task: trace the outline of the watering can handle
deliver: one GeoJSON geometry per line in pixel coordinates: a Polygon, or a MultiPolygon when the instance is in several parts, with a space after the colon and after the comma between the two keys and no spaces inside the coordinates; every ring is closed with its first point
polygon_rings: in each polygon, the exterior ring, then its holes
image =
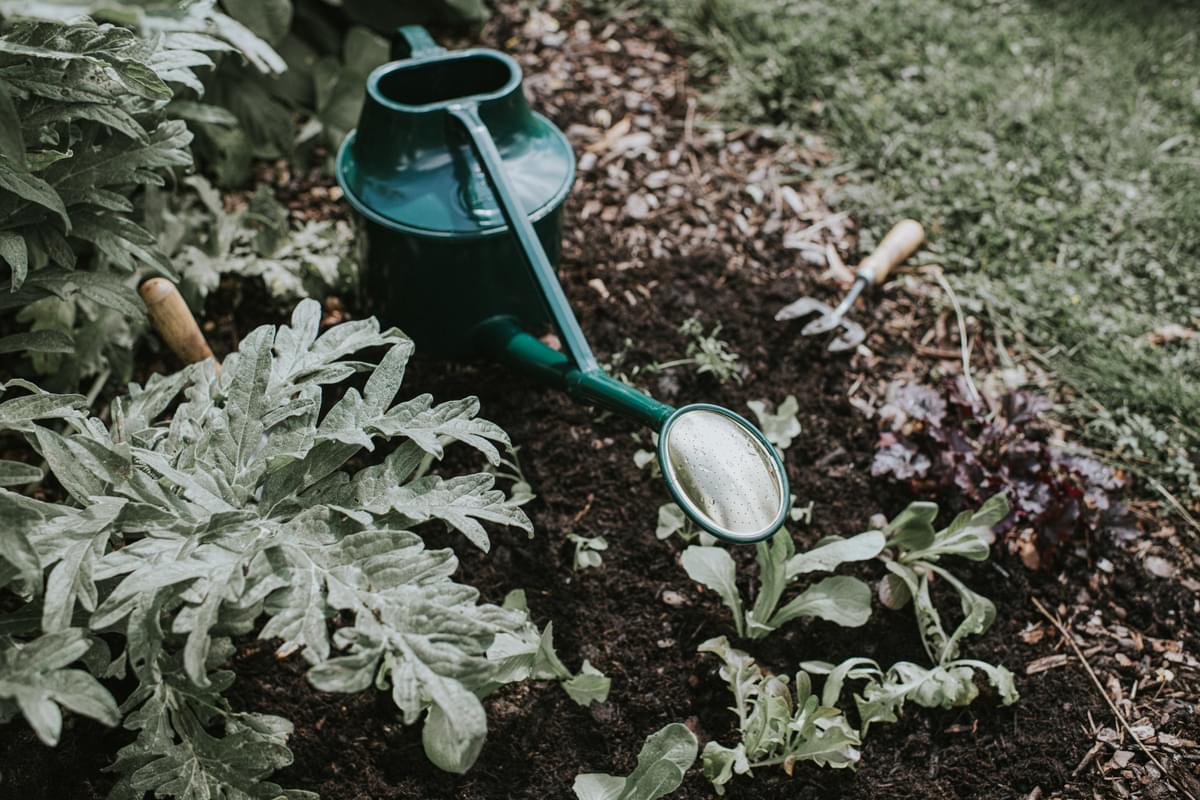
{"type": "Polygon", "coordinates": [[[444,48],[438,46],[424,27],[417,25],[406,25],[397,28],[393,35],[391,44],[390,55],[392,60],[400,60],[412,58],[422,58],[444,52],[444,48]]]}
{"type": "Polygon", "coordinates": [[[582,331],[525,210],[521,207],[494,142],[474,103],[464,103],[449,107],[449,112],[465,129],[510,230],[518,239],[519,248],[539,288],[550,313],[562,337],[565,348],[579,371],[586,372],[599,372],[599,366],[582,331]]]}

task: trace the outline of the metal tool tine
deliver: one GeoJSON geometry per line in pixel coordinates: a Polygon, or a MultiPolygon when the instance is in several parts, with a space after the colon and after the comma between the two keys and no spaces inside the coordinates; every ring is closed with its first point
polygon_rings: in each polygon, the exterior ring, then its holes
{"type": "Polygon", "coordinates": [[[775,321],[785,321],[799,318],[816,313],[827,315],[833,310],[828,304],[811,297],[803,297],[782,308],[775,316],[775,321]]]}
{"type": "Polygon", "coordinates": [[[842,332],[828,344],[827,350],[831,352],[842,352],[853,349],[859,345],[865,338],[865,331],[859,324],[843,319],[841,323],[842,332]]]}

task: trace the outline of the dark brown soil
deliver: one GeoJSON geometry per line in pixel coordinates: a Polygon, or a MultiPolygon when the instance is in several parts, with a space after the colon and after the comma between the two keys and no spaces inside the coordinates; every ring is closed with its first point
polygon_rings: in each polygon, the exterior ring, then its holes
{"type": "MultiPolygon", "coordinates": [[[[630,772],[644,737],[669,722],[686,721],[705,740],[734,743],[728,694],[710,659],[696,655],[699,642],[732,631],[720,602],[689,581],[678,563],[679,543],[654,538],[657,507],[668,499],[662,484],[634,465],[633,453],[648,446],[646,435],[621,419],[600,416],[491,365],[438,363],[416,358],[405,386],[443,399],[478,394],[486,416],[509,431],[537,498],[526,507],[536,527],[536,538],[494,530],[492,553],[483,556],[455,537],[433,531],[430,544],[450,544],[463,556],[462,578],[493,602],[522,587],[538,624],[553,621],[558,653],[573,668],[586,658],[613,679],[608,703],[583,710],[551,683],[508,686],[488,700],[489,737],[477,765],[464,777],[439,772],[423,758],[418,729],[403,726],[386,694],[327,695],[309,688],[300,657],[277,662],[270,642],[246,641],[238,651],[232,700],[237,707],[279,714],[293,721],[295,764],[275,777],[284,787],[317,790],[326,800],[568,798],[577,772],[630,772]],[[602,567],[573,573],[567,532],[607,538],[602,567]],[[683,595],[680,608],[663,602],[666,589],[683,595]]],[[[623,155],[583,172],[568,205],[562,282],[599,357],[629,366],[676,360],[687,346],[678,323],[694,314],[742,356],[744,382],[722,385],[683,366],[639,380],[666,402],[713,401],[747,414],[746,400],[798,397],[803,433],[785,454],[798,504],[814,503],[812,523],[794,530],[801,548],[826,535],[862,531],[873,513],[893,514],[912,499],[887,482],[868,477],[877,431],[847,399],[854,382],[915,371],[911,339],[933,324],[930,313],[897,296],[883,304],[913,335],[873,327],[869,353],[850,360],[824,352],[823,344],[771,319],[778,308],[806,291],[828,296],[837,291],[780,244],[781,235],[745,236],[729,220],[749,171],[789,167],[812,154],[785,150],[753,133],[683,148],[681,195],[648,217],[631,216],[625,202],[653,170],[668,169],[669,150],[691,134],[683,55],[663,31],[647,24],[591,22],[592,38],[580,38],[579,16],[557,15],[569,39],[543,46],[515,10],[506,7],[479,38],[489,46],[517,46],[530,73],[540,64],[555,79],[530,81],[535,104],[575,137],[577,151],[596,141],[594,111],[608,101],[615,121],[627,110],[651,119],[632,128],[653,131],[655,155],[623,155]],[[620,75],[639,68],[655,80],[644,88],[608,87],[583,69],[603,62],[620,75]],[[606,51],[603,40],[623,42],[624,51],[606,51]]],[[[1026,664],[1066,649],[1030,602],[1033,596],[1083,621],[1089,608],[1151,638],[1180,639],[1195,653],[1196,607],[1188,591],[1174,582],[1152,583],[1130,555],[1099,541],[1090,556],[1112,561],[1115,579],[1071,553],[1058,571],[1030,576],[1019,560],[1000,554],[990,563],[954,565],[972,587],[994,600],[1000,613],[991,631],[968,644],[966,656],[1008,666],[1017,675],[1021,702],[1003,708],[989,689],[969,708],[944,711],[908,707],[899,724],[873,727],[857,772],[799,766],[790,779],[779,769],[732,781],[729,798],[992,798],[1109,796],[1112,786],[1095,764],[1076,770],[1101,725],[1117,727],[1106,704],[1075,660],[1026,676],[1026,664]]],[[[112,782],[98,773],[123,736],[76,721],[58,750],[42,749],[24,729],[0,728],[0,797],[102,797],[112,782]]],[[[883,663],[924,659],[911,611],[878,610],[865,628],[847,630],[825,623],[797,623],[763,641],[740,643],[775,672],[793,672],[801,660],[866,655],[883,663]]],[[[227,327],[264,320],[253,288],[224,287],[255,301],[221,324],[216,349],[225,351],[236,338],[227,327]]],[[[697,769],[674,797],[691,800],[713,796],[697,769]]],[[[447,474],[479,469],[479,459],[462,450],[447,455],[447,474]]],[[[1122,785],[1137,796],[1170,797],[1168,783],[1122,785]]],[[[832,224],[829,241],[850,258],[854,236],[832,224]]],[[[1198,738],[1194,712],[1169,728],[1177,737],[1198,738]]],[[[772,224],[746,212],[755,235],[772,224]]],[[[812,222],[829,211],[814,204],[812,222]]]]}

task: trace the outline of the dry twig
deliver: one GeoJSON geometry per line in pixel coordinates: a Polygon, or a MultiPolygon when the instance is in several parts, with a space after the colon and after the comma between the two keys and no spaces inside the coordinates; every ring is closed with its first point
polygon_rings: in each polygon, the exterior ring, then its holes
{"type": "Polygon", "coordinates": [[[1072,649],[1099,692],[1105,700],[1119,723],[1148,758],[1170,782],[1176,786],[1183,795],[1191,800],[1198,800],[1157,758],[1154,754],[1141,740],[1133,730],[1131,725],[1107,692],[1070,631],[1056,614],[1051,614],[1036,597],[1031,597],[1032,602],[1041,614],[1052,623],[1072,649]]]}
{"type": "Polygon", "coordinates": [[[961,359],[964,379],[975,401],[979,401],[980,394],[972,378],[970,360],[970,348],[964,314],[955,292],[941,269],[937,268],[934,273],[941,287],[946,293],[955,311],[959,333],[961,359]]]}

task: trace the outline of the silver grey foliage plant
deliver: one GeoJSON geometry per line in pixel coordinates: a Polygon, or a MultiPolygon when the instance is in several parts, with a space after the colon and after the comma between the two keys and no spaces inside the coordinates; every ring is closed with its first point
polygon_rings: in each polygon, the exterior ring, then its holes
{"type": "MultiPolygon", "coordinates": [[[[530,531],[530,520],[495,487],[490,473],[445,477],[421,469],[426,455],[438,459],[451,441],[475,448],[497,465],[508,437],[494,424],[479,418],[475,398],[435,404],[429,394],[394,402],[413,346],[398,330],[381,331],[374,320],[347,322],[319,334],[320,306],[310,299],[298,305],[288,326],[263,326],[250,333],[218,372],[211,361],[137,385],[111,405],[111,422],[89,414],[82,396],[50,394],[24,381],[9,381],[0,400],[0,429],[20,433],[35,447],[66,496],[56,503],[0,489],[0,585],[23,602],[0,617],[0,721],[22,714],[43,742],[54,745],[62,731],[62,708],[136,733],[136,740],[121,749],[112,768],[121,776],[111,797],[302,797],[309,793],[282,790],[266,778],[290,760],[287,719],[232,709],[221,694],[235,678],[225,665],[234,650],[230,637],[252,633],[282,640],[281,653],[301,651],[313,686],[334,693],[386,689],[407,725],[422,719],[425,751],[436,766],[461,773],[473,764],[487,733],[482,697],[501,685],[532,676],[570,678],[553,652],[548,631],[539,634],[522,603],[482,604],[476,589],[453,580],[458,561],[449,549],[427,549],[413,526],[439,519],[485,551],[490,544],[483,521],[530,531]],[[348,468],[349,460],[386,444],[392,449],[370,466],[348,468]],[[102,680],[131,678],[137,685],[127,696],[114,699],[102,680]],[[344,390],[322,415],[326,386],[344,390]],[[368,374],[361,390],[343,385],[358,372],[368,374]],[[349,622],[331,634],[329,620],[336,615],[349,622]]],[[[40,479],[39,470],[24,463],[0,462],[0,482],[11,487],[40,479]]],[[[606,685],[582,693],[581,702],[602,698],[606,685]]]]}

